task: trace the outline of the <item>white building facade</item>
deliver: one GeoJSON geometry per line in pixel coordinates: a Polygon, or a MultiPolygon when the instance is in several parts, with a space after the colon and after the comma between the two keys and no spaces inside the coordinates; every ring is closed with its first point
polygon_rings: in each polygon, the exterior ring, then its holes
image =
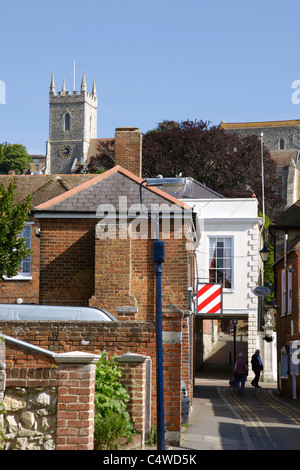
{"type": "Polygon", "coordinates": [[[262,221],[258,214],[258,201],[254,198],[229,199],[216,197],[207,199],[185,199],[185,202],[192,206],[197,214],[198,230],[200,237],[196,252],[196,276],[198,284],[213,283],[220,283],[222,287],[222,315],[195,313],[202,318],[215,319],[229,319],[246,320],[248,324],[248,360],[250,360],[256,349],[260,347],[260,340],[258,330],[258,298],[253,291],[260,283],[260,260],[259,251],[261,247],[260,233],[262,221]]]}

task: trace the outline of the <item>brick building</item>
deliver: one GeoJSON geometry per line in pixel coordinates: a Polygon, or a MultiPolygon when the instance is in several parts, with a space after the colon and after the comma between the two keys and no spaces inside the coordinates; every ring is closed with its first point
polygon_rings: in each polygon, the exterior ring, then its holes
{"type": "Polygon", "coordinates": [[[298,343],[300,339],[300,199],[278,217],[270,229],[271,235],[273,236],[275,245],[275,261],[274,265],[277,314],[277,320],[276,325],[277,331],[278,381],[280,391],[283,396],[300,400],[300,387],[298,357],[297,353],[298,343]]]}
{"type": "MultiPolygon", "coordinates": [[[[141,175],[142,136],[138,128],[116,128],[115,141],[115,151],[116,167],[100,175],[26,175],[17,177],[17,201],[32,193],[32,210],[27,226],[28,245],[32,250],[32,256],[19,276],[1,283],[0,299],[2,303],[13,302],[20,298],[26,303],[40,303],[86,305],[98,306],[116,313],[116,307],[129,306],[137,309],[139,319],[153,318],[155,291],[154,266],[152,257],[153,239],[156,235],[155,228],[146,215],[140,213],[140,184],[143,180],[136,174],[141,175]],[[111,209],[114,220],[106,219],[105,208],[111,209]],[[109,233],[104,232],[108,223],[109,233]],[[142,227],[147,233],[139,233],[142,227]],[[101,220],[106,223],[101,228],[101,220]]],[[[142,194],[145,210],[151,210],[152,216],[161,219],[160,237],[166,241],[166,261],[164,265],[164,305],[173,304],[185,310],[188,306],[188,287],[192,285],[193,269],[193,252],[186,248],[187,240],[184,230],[194,230],[190,207],[155,187],[143,187],[142,194]],[[177,222],[184,219],[185,225],[177,222]]],[[[3,176],[1,182],[7,184],[11,177],[3,176]]]]}
{"type": "MultiPolygon", "coordinates": [[[[105,308],[115,314],[121,320],[134,320],[138,323],[126,322],[136,336],[134,340],[121,334],[107,339],[104,349],[112,354],[136,351],[140,340],[138,330],[140,322],[150,322],[153,328],[155,316],[155,281],[153,255],[153,241],[156,237],[156,223],[140,210],[140,186],[143,180],[134,173],[141,173],[141,134],[139,129],[116,129],[116,167],[100,175],[29,175],[17,177],[17,200],[25,198],[27,194],[32,194],[32,209],[28,223],[30,230],[28,237],[32,251],[28,266],[16,278],[3,281],[0,287],[0,302],[16,302],[19,297],[26,303],[88,305],[105,308]]],[[[162,286],[162,299],[164,314],[164,339],[166,400],[169,404],[166,425],[172,441],[179,442],[181,409],[181,379],[184,379],[190,394],[193,381],[192,352],[193,326],[189,319],[189,287],[193,285],[194,267],[193,237],[194,231],[192,212],[189,206],[157,188],[144,185],[142,189],[143,207],[146,212],[151,210],[151,216],[160,221],[160,237],[166,243],[166,260],[163,265],[162,286]],[[177,365],[172,373],[171,362],[177,365]]],[[[25,324],[11,335],[23,339],[25,324]]],[[[155,376],[153,378],[152,409],[155,417],[155,376]]],[[[155,357],[153,353],[155,338],[151,338],[151,355],[155,372],[155,357]]],[[[31,328],[33,344],[38,341],[37,330],[31,328]]],[[[8,332],[10,325],[6,323],[3,327],[4,334],[8,332]]],[[[98,349],[100,343],[98,339],[92,347],[98,349]]],[[[6,185],[10,177],[3,177],[3,181],[6,185]]],[[[65,342],[67,350],[71,345],[65,342]]]]}

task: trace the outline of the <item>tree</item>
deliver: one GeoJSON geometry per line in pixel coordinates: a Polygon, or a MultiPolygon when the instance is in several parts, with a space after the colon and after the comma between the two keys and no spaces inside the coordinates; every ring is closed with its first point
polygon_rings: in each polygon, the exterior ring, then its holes
{"type": "Polygon", "coordinates": [[[102,173],[107,170],[111,168],[115,165],[114,160],[114,141],[109,139],[107,140],[99,141],[97,148],[97,152],[96,156],[91,157],[87,167],[87,170],[92,173],[102,173]]]}
{"type": "MultiPolygon", "coordinates": [[[[199,121],[183,121],[176,126],[173,120],[169,126],[167,120],[154,130],[147,132],[143,137],[143,177],[154,177],[161,173],[164,177],[173,177],[181,173],[185,176],[191,177],[227,197],[250,197],[255,195],[258,199],[261,207],[262,186],[261,179],[261,143],[257,135],[242,138],[236,134],[229,133],[217,126],[211,126],[209,122],[199,121]]],[[[276,164],[272,159],[269,151],[264,147],[265,196],[266,210],[271,216],[280,205],[282,201],[278,193],[278,180],[276,174],[276,164]]]]}
{"type": "Polygon", "coordinates": [[[25,239],[20,237],[22,231],[27,220],[31,202],[31,195],[27,199],[16,204],[15,202],[16,190],[16,181],[14,178],[9,184],[6,189],[3,184],[0,184],[0,277],[3,281],[4,276],[10,278],[18,274],[20,268],[20,264],[23,259],[29,256],[31,252],[26,245],[25,239]]]}
{"type": "Polygon", "coordinates": [[[22,174],[25,169],[29,168],[29,164],[32,160],[30,156],[29,156],[27,152],[26,147],[20,144],[12,144],[4,143],[0,145],[0,174],[7,174],[11,171],[13,171],[17,174],[22,174]]]}

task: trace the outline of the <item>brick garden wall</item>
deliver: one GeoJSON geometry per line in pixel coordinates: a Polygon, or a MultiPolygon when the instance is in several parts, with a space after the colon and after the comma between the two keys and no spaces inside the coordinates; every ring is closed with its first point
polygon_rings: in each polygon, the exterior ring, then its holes
{"type": "MultiPolygon", "coordinates": [[[[73,351],[81,351],[96,354],[106,351],[109,356],[126,354],[128,352],[150,357],[152,361],[152,392],[151,409],[152,425],[156,424],[156,357],[155,322],[138,322],[134,321],[90,323],[78,322],[18,322],[13,321],[9,322],[0,321],[0,331],[4,334],[58,353],[73,351]]],[[[181,378],[184,379],[192,397],[192,385],[193,379],[188,362],[187,356],[190,348],[188,344],[188,317],[184,316],[183,312],[173,307],[164,309],[163,317],[164,369],[165,407],[165,422],[169,440],[178,444],[180,440],[181,416],[181,378]]],[[[18,363],[18,353],[14,359],[16,367],[22,367],[22,362],[18,363]]],[[[45,358],[41,357],[41,365],[45,366],[45,358]]]]}

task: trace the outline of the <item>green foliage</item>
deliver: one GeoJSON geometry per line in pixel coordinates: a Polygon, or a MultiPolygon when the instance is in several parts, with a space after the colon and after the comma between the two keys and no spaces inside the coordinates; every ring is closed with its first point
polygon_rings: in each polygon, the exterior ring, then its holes
{"type": "Polygon", "coordinates": [[[149,435],[148,440],[146,443],[146,445],[151,447],[156,445],[157,443],[157,427],[151,427],[149,435]]]}
{"type": "Polygon", "coordinates": [[[11,171],[13,171],[17,174],[22,174],[25,169],[29,168],[29,164],[32,160],[30,156],[29,156],[27,152],[26,147],[20,144],[12,144],[4,143],[0,145],[0,174],[7,174],[11,171]]]}
{"type": "MultiPolygon", "coordinates": [[[[270,295],[264,298],[265,304],[270,304],[272,300],[274,297],[274,271],[273,267],[274,259],[274,248],[272,244],[272,240],[270,236],[268,238],[267,236],[266,246],[267,248],[270,252],[268,259],[264,267],[264,285],[270,288],[272,292],[271,293],[270,295]]],[[[265,224],[264,228],[267,234],[271,222],[270,218],[266,215],[265,218],[265,224]]],[[[262,217],[262,213],[260,211],[258,216],[262,217]]]]}
{"type": "Polygon", "coordinates": [[[28,197],[27,200],[15,204],[14,202],[16,194],[16,180],[12,180],[6,189],[3,184],[0,184],[0,279],[6,276],[10,278],[18,274],[21,261],[30,255],[31,251],[26,246],[25,239],[20,237],[20,236],[28,217],[28,213],[30,209],[31,197],[28,197]]]}
{"type": "Polygon", "coordinates": [[[95,404],[95,417],[94,448],[97,450],[114,450],[118,448],[122,439],[125,438],[130,439],[134,432],[134,426],[127,411],[127,403],[130,397],[126,389],[120,381],[122,371],[119,364],[114,361],[114,357],[108,360],[105,353],[102,353],[96,367],[95,404]]]}

